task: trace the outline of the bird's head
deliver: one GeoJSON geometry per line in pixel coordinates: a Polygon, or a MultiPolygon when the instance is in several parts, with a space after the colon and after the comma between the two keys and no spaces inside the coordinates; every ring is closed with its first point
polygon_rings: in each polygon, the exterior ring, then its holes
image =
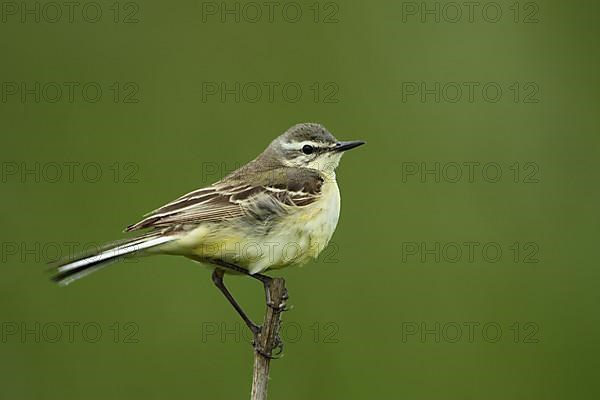
{"type": "Polygon", "coordinates": [[[316,169],[326,174],[333,174],[335,169],[338,165],[342,155],[346,151],[366,143],[362,141],[339,141],[322,125],[315,123],[301,123],[292,127],[273,141],[269,146],[266,151],[270,156],[275,158],[281,164],[289,167],[306,168],[316,169]]]}

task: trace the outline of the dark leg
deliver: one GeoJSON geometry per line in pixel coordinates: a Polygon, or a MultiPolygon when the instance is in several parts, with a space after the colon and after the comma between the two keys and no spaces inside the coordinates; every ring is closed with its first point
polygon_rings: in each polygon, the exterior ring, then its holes
{"type": "Polygon", "coordinates": [[[260,281],[265,284],[271,283],[272,278],[268,276],[260,274],[250,274],[248,270],[237,265],[220,260],[215,259],[210,261],[212,263],[220,266],[226,269],[240,273],[251,277],[260,281]]]}
{"type": "MultiPolygon", "coordinates": [[[[224,285],[223,278],[225,269],[249,276],[262,282],[264,287],[266,299],[266,304],[276,312],[286,311],[285,305],[281,304],[273,304],[268,288],[273,278],[260,274],[250,274],[248,270],[231,263],[220,260],[211,260],[211,263],[223,267],[214,269],[212,277],[214,283],[225,296],[241,317],[252,332],[255,338],[253,345],[256,351],[260,352],[264,356],[270,358],[274,358],[272,355],[263,353],[261,349],[257,347],[257,337],[261,330],[261,326],[254,323],[246,314],[224,285]]],[[[275,355],[279,355],[283,350],[283,343],[279,337],[277,338],[275,355]]],[[[284,299],[287,300],[287,290],[284,299]]]]}
{"type": "Polygon", "coordinates": [[[231,263],[226,262],[221,260],[212,260],[211,262],[217,265],[221,266],[225,268],[248,276],[258,280],[262,283],[265,291],[266,305],[276,310],[279,310],[279,306],[272,303],[268,289],[268,286],[272,280],[272,278],[268,276],[260,274],[250,274],[248,270],[231,263]]]}
{"type": "Polygon", "coordinates": [[[249,318],[241,307],[233,297],[224,284],[223,278],[224,272],[221,268],[216,268],[212,274],[212,278],[215,285],[224,295],[230,303],[235,309],[255,336],[260,332],[261,328],[256,324],[249,318]]]}

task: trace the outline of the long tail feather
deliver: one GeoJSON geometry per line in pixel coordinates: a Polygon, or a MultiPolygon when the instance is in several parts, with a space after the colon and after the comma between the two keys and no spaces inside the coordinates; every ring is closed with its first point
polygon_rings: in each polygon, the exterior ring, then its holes
{"type": "Polygon", "coordinates": [[[167,243],[176,239],[174,236],[155,236],[145,236],[132,239],[117,243],[106,247],[93,253],[82,255],[70,260],[59,262],[56,266],[56,274],[51,279],[61,285],[65,286],[73,282],[118,260],[123,257],[167,243]]]}

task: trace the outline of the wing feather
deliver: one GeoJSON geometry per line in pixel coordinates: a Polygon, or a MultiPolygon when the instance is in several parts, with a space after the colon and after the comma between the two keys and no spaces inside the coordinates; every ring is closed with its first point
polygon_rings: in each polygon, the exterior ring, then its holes
{"type": "Polygon", "coordinates": [[[323,178],[315,170],[309,170],[314,172],[298,174],[288,171],[284,174],[280,173],[270,174],[267,179],[258,179],[254,185],[244,182],[233,182],[227,179],[210,186],[190,192],[159,208],[146,215],[144,219],[127,227],[125,231],[131,231],[148,228],[155,228],[176,227],[189,224],[195,225],[205,222],[213,222],[249,216],[263,220],[271,214],[277,214],[294,208],[309,205],[319,198],[323,178]]]}

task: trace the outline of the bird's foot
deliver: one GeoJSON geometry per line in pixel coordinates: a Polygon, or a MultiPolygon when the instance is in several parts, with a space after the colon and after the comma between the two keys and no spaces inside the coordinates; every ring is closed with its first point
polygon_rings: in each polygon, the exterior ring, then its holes
{"type": "Polygon", "coordinates": [[[278,359],[283,357],[283,351],[284,345],[279,335],[276,336],[274,345],[273,350],[269,352],[262,348],[259,343],[259,336],[256,334],[252,344],[255,351],[262,356],[268,359],[278,359]]]}

